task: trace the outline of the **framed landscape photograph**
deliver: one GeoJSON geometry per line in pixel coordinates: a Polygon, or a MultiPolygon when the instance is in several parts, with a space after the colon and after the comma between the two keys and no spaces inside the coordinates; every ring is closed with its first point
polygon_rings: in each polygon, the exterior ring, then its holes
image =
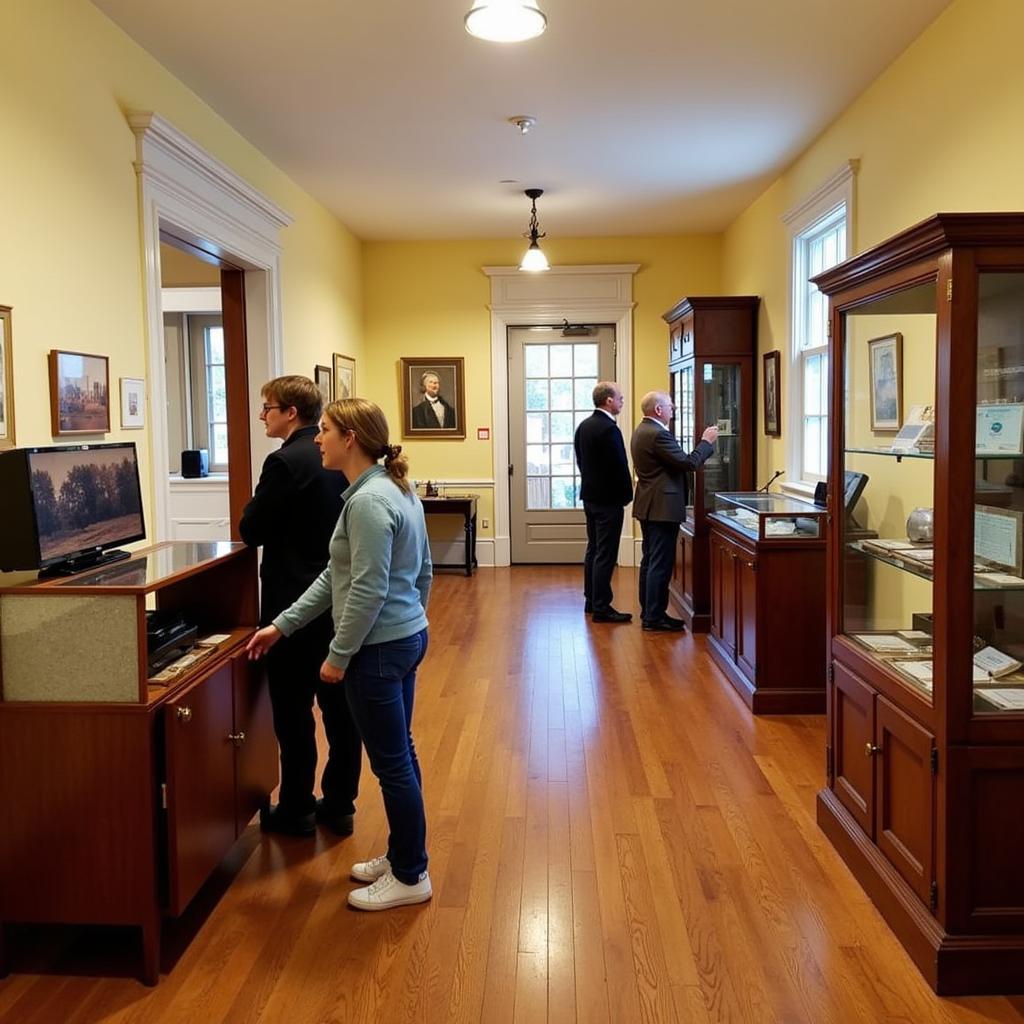
{"type": "Polygon", "coordinates": [[[776,350],[764,354],[763,361],[764,432],[768,436],[781,437],[781,398],[780,375],[780,352],[776,350]]]}
{"type": "Polygon", "coordinates": [[[462,357],[404,357],[400,359],[403,437],[410,438],[419,437],[465,439],[464,386],[464,361],[462,357]]]}
{"type": "Polygon", "coordinates": [[[333,400],[333,377],[331,367],[318,364],[314,368],[314,381],[322,396],[323,403],[325,406],[333,400]]]}
{"type": "Polygon", "coordinates": [[[902,422],[902,336],[899,332],[868,340],[870,379],[870,407],[871,427],[872,431],[898,431],[902,422]]]}
{"type": "Polygon", "coordinates": [[[48,359],[52,435],[57,436],[63,435],[107,433],[110,429],[109,362],[106,356],[51,349],[48,359]]]}
{"type": "Polygon", "coordinates": [[[136,378],[120,378],[121,415],[121,428],[126,429],[142,429],[145,425],[145,385],[144,380],[136,378]]]}
{"type": "Polygon", "coordinates": [[[12,348],[11,307],[0,305],[0,450],[15,447],[14,411],[14,394],[12,348]]]}
{"type": "Polygon", "coordinates": [[[356,366],[354,358],[336,353],[333,356],[334,381],[333,386],[333,395],[332,400],[339,400],[351,398],[356,396],[356,384],[355,380],[356,366]]]}

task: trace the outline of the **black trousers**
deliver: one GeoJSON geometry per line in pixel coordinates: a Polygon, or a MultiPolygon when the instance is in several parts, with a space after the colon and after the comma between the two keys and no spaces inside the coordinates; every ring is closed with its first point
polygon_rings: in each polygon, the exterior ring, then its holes
{"type": "Polygon", "coordinates": [[[675,522],[641,520],[642,542],[642,556],[639,574],[639,599],[641,607],[641,618],[644,623],[657,623],[666,616],[668,604],[668,589],[674,565],[675,549],[679,532],[679,524],[675,522]]]}
{"type": "Polygon", "coordinates": [[[287,638],[283,636],[267,654],[267,671],[275,731],[280,749],[281,781],[279,803],[290,814],[308,814],[315,808],[314,788],[318,761],[313,710],[314,699],[319,703],[329,747],[328,759],[322,775],[321,784],[325,804],[333,814],[354,813],[361,767],[361,741],[347,704],[344,682],[328,686],[318,679],[334,630],[329,612],[287,638]]]}
{"type": "Polygon", "coordinates": [[[586,602],[594,613],[605,613],[611,608],[613,596],[611,581],[617,558],[619,539],[623,528],[624,508],[620,506],[613,506],[584,502],[587,536],[587,544],[584,562],[584,593],[586,602]]]}

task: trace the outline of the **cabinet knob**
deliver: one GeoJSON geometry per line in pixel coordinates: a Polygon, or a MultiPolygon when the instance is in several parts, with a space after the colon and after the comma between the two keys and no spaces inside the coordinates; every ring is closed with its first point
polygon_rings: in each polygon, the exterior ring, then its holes
{"type": "Polygon", "coordinates": [[[184,723],[190,722],[192,718],[192,709],[187,706],[180,706],[176,708],[176,713],[178,720],[184,723]]]}
{"type": "Polygon", "coordinates": [[[237,733],[228,733],[227,739],[232,742],[237,746],[240,746],[246,740],[246,735],[244,731],[237,733]]]}
{"type": "Polygon", "coordinates": [[[865,744],[865,755],[869,757],[879,754],[882,750],[881,746],[873,745],[870,741],[865,744]]]}

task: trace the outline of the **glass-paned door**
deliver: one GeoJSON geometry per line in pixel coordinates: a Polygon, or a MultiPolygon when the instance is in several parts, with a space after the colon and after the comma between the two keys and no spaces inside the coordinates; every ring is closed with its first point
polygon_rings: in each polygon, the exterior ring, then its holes
{"type": "Polygon", "coordinates": [[[682,443],[687,452],[695,447],[699,434],[708,426],[717,425],[719,432],[714,453],[702,466],[704,510],[714,508],[714,494],[742,489],[741,460],[743,431],[748,428],[742,417],[742,369],[738,363],[705,361],[698,364],[701,379],[701,406],[703,421],[698,432],[692,422],[690,432],[682,443]]]}
{"type": "Polygon", "coordinates": [[[581,563],[587,541],[573,441],[577,425],[594,412],[592,394],[597,381],[612,379],[614,364],[614,327],[596,327],[589,336],[563,337],[561,327],[509,328],[509,359],[510,519],[513,562],[581,563]]]}

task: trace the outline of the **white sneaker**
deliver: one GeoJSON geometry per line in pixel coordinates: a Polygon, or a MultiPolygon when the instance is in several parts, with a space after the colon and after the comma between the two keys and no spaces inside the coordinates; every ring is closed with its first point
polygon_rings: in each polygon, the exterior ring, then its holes
{"type": "Polygon", "coordinates": [[[416,884],[410,885],[400,882],[389,869],[369,886],[351,891],[348,896],[348,904],[357,909],[369,911],[378,911],[400,906],[422,903],[431,899],[432,888],[428,873],[424,871],[416,884]]]}
{"type": "Polygon", "coordinates": [[[370,883],[374,882],[390,870],[390,863],[386,855],[380,855],[366,862],[360,862],[353,865],[350,872],[351,877],[356,880],[370,883]]]}

